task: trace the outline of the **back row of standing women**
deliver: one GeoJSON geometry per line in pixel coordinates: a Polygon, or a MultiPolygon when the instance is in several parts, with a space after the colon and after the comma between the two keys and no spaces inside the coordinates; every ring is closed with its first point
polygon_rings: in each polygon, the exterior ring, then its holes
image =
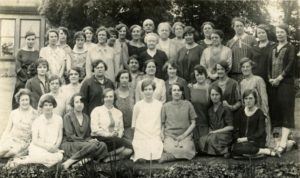
{"type": "MultiPolygon", "coordinates": [[[[294,126],[294,106],[295,92],[293,86],[295,51],[293,46],[287,41],[288,29],[287,25],[278,25],[276,28],[277,44],[268,40],[270,31],[267,25],[258,25],[257,30],[258,43],[254,37],[244,32],[245,22],[239,18],[233,18],[232,25],[236,33],[234,37],[228,41],[227,46],[221,45],[224,35],[222,31],[214,29],[214,25],[209,22],[203,23],[202,30],[205,38],[197,43],[195,42],[196,30],[179,22],[175,23],[172,28],[168,23],[160,23],[157,30],[158,34],[153,33],[154,23],[149,19],[144,21],[143,28],[138,25],[133,25],[130,29],[132,40],[128,41],[126,37],[128,30],[126,25],[122,24],[117,25],[115,29],[99,27],[96,32],[98,44],[91,43],[93,32],[91,27],[84,28],[82,32],[77,32],[74,36],[76,43],[73,50],[65,43],[68,36],[67,28],[60,27],[58,31],[51,29],[47,34],[48,46],[41,49],[40,54],[33,49],[35,35],[29,32],[26,36],[27,46],[19,51],[17,57],[17,79],[16,92],[25,86],[33,92],[33,99],[32,106],[37,109],[38,102],[42,94],[50,92],[56,99],[58,104],[57,113],[62,116],[70,110],[69,101],[73,93],[80,91],[84,99],[84,112],[89,116],[94,109],[103,104],[103,88],[116,88],[116,105],[122,112],[125,131],[132,139],[132,134],[129,128],[133,127],[137,116],[132,113],[134,103],[146,99],[144,81],[149,79],[155,83],[153,98],[162,102],[170,101],[173,97],[169,91],[172,85],[176,82],[183,86],[183,92],[186,99],[192,101],[196,114],[196,127],[193,138],[200,138],[211,131],[225,128],[226,132],[233,129],[225,126],[233,125],[230,119],[219,121],[218,108],[212,111],[213,116],[207,113],[209,100],[213,101],[209,87],[219,87],[222,91],[214,90],[222,96],[222,104],[227,114],[227,110],[234,115],[239,116],[238,111],[242,104],[242,97],[247,89],[253,89],[256,94],[252,94],[257,105],[266,117],[266,128],[264,127],[268,137],[266,141],[271,137],[270,130],[270,118],[272,127],[282,127],[281,141],[274,150],[281,154],[286,148],[289,132],[294,126]],[[34,68],[31,64],[39,57],[46,60],[49,65],[42,69],[37,66],[37,75],[29,80],[30,75],[34,68]],[[69,79],[69,84],[60,87],[60,79],[69,79]],[[175,34],[175,39],[168,39],[172,30],[175,34]],[[49,69],[48,74],[42,77],[39,73],[45,72],[49,69]],[[69,78],[63,77],[66,70],[69,78]],[[143,30],[145,34],[145,45],[143,41],[143,30]],[[52,77],[48,78],[49,73],[52,77]]],[[[215,150],[219,154],[224,152],[207,144],[207,137],[199,146],[201,151],[215,150]]],[[[225,143],[230,143],[230,138],[223,137],[212,140],[226,140],[225,143]]],[[[190,119],[194,118],[193,112],[189,110],[190,119]]],[[[176,107],[170,106],[172,111],[176,111],[176,107]]],[[[178,121],[171,123],[176,127],[178,121]]],[[[186,130],[193,130],[189,126],[186,130]]],[[[160,106],[156,102],[154,106],[160,106]]],[[[191,134],[187,131],[186,136],[191,134]]]]}

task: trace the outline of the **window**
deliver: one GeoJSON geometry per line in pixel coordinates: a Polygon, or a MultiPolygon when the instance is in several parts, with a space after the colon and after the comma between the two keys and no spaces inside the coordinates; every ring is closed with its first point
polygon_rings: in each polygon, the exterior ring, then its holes
{"type": "Polygon", "coordinates": [[[0,56],[10,56],[14,55],[14,48],[15,44],[14,40],[15,34],[15,20],[7,19],[4,19],[0,20],[0,46],[1,44],[0,52],[0,56]]]}

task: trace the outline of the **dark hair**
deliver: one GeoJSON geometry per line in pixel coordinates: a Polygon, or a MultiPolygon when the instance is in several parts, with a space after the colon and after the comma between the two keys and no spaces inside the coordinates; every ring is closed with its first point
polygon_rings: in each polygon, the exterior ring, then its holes
{"type": "Polygon", "coordinates": [[[58,30],[59,33],[60,29],[62,31],[66,34],[67,38],[68,41],[70,35],[69,32],[68,28],[64,27],[59,27],[58,30]]]}
{"type": "Polygon", "coordinates": [[[121,24],[116,25],[115,29],[118,31],[122,29],[124,26],[126,30],[126,34],[128,34],[129,31],[128,26],[123,23],[119,23],[121,24]]]}
{"type": "Polygon", "coordinates": [[[96,67],[101,63],[104,65],[105,71],[109,68],[108,67],[107,65],[103,60],[99,59],[100,60],[93,61],[92,64],[92,72],[94,72],[94,68],[96,67]]]}
{"type": "Polygon", "coordinates": [[[222,39],[224,39],[224,35],[223,31],[218,29],[214,29],[212,32],[212,34],[216,34],[222,39]]]}
{"type": "Polygon", "coordinates": [[[194,38],[194,40],[198,38],[198,36],[199,36],[197,31],[196,31],[194,27],[190,26],[186,26],[184,29],[183,36],[184,38],[186,34],[193,34],[194,38]]]}
{"type": "Polygon", "coordinates": [[[256,91],[257,90],[251,89],[246,89],[243,94],[242,96],[243,100],[243,104],[244,102],[245,97],[249,96],[251,93],[253,95],[255,100],[255,104],[257,104],[258,100],[258,95],[256,91]]]}
{"type": "Polygon", "coordinates": [[[56,80],[60,81],[59,82],[59,86],[63,85],[62,84],[62,81],[60,79],[58,75],[57,75],[54,74],[50,76],[48,80],[49,84],[53,81],[56,80]]]}
{"type": "Polygon", "coordinates": [[[129,76],[129,82],[133,81],[132,80],[132,78],[130,72],[127,70],[123,70],[119,71],[116,77],[116,82],[120,82],[120,78],[122,74],[126,74],[126,72],[129,76]]]}
{"type": "Polygon", "coordinates": [[[258,28],[264,30],[266,32],[268,40],[269,39],[271,38],[271,30],[269,26],[265,24],[261,24],[257,26],[256,31],[256,38],[257,36],[257,30],[258,28]]]}
{"type": "Polygon", "coordinates": [[[49,69],[49,64],[47,60],[43,58],[37,58],[39,59],[35,62],[36,70],[40,64],[48,66],[47,67],[47,72],[49,69]]]}
{"type": "Polygon", "coordinates": [[[57,30],[55,29],[49,29],[46,33],[46,39],[49,40],[49,37],[50,33],[53,33],[51,32],[56,33],[58,39],[59,35],[59,34],[57,30]]]}
{"type": "Polygon", "coordinates": [[[147,86],[151,85],[153,90],[157,89],[156,88],[156,85],[153,80],[148,79],[144,79],[146,80],[143,80],[141,86],[141,90],[144,91],[147,86]]]}
{"type": "Polygon", "coordinates": [[[82,31],[77,31],[74,35],[74,40],[77,41],[75,40],[81,37],[83,37],[86,41],[86,36],[84,32],[82,31]]]}
{"type": "Polygon", "coordinates": [[[80,77],[81,73],[81,68],[77,66],[73,67],[68,71],[68,78],[70,75],[70,71],[72,71],[72,70],[77,72],[79,75],[79,79],[81,76],[80,77]]]}
{"type": "Polygon", "coordinates": [[[193,75],[195,79],[195,72],[194,71],[196,71],[200,74],[204,74],[207,79],[208,76],[207,71],[205,67],[199,64],[197,64],[194,68],[193,70],[192,77],[193,75]]]}
{"type": "Polygon", "coordinates": [[[157,64],[155,60],[153,59],[149,59],[145,61],[144,64],[144,73],[146,73],[146,69],[148,64],[152,62],[152,63],[156,64],[155,65],[157,69],[157,64]]]}
{"type": "Polygon", "coordinates": [[[221,60],[223,61],[219,61],[215,66],[214,69],[217,70],[217,65],[219,65],[224,68],[225,72],[228,73],[230,71],[230,67],[227,61],[221,60]]]}
{"type": "Polygon", "coordinates": [[[82,98],[80,100],[83,104],[85,100],[81,93],[76,93],[74,94],[73,94],[71,98],[69,104],[72,105],[70,106],[74,108],[74,103],[75,97],[79,96],[82,98]]]}
{"type": "Polygon", "coordinates": [[[110,37],[110,35],[106,27],[102,26],[100,26],[96,31],[97,43],[98,41],[98,33],[102,31],[104,31],[106,33],[107,37],[108,40],[110,37]]]}
{"type": "Polygon", "coordinates": [[[85,32],[87,30],[91,31],[93,34],[94,30],[91,26],[87,26],[83,28],[82,31],[85,32]]]}
{"type": "Polygon", "coordinates": [[[232,29],[234,26],[236,21],[237,22],[241,22],[245,27],[245,20],[239,17],[234,17],[232,20],[232,29]]]}
{"type": "Polygon", "coordinates": [[[245,63],[249,62],[252,67],[252,69],[255,68],[256,64],[256,63],[249,58],[247,57],[242,57],[244,58],[240,59],[240,67],[242,67],[245,63]]]}
{"type": "Polygon", "coordinates": [[[168,61],[164,64],[163,69],[163,71],[167,71],[169,65],[177,70],[177,74],[178,76],[179,68],[179,67],[176,61],[174,60],[170,60],[172,61],[168,61]]]}
{"type": "Polygon", "coordinates": [[[283,23],[279,24],[275,27],[282,29],[286,31],[288,37],[289,33],[289,26],[287,24],[283,23]]]}
{"type": "Polygon", "coordinates": [[[182,91],[182,99],[185,99],[185,95],[184,92],[185,94],[184,90],[184,86],[177,82],[174,83],[170,85],[172,86],[168,89],[170,90],[168,91],[171,96],[172,96],[172,89],[174,85],[179,86],[180,91],[182,91]]]}
{"type": "Polygon", "coordinates": [[[30,36],[34,36],[36,39],[36,34],[35,33],[31,31],[27,31],[25,35],[25,39],[30,36]]]}
{"type": "Polygon", "coordinates": [[[26,88],[22,88],[20,89],[19,90],[15,95],[14,97],[16,102],[19,103],[21,96],[26,95],[28,95],[30,100],[30,105],[32,101],[32,94],[30,90],[26,88]]]}
{"type": "Polygon", "coordinates": [[[222,90],[219,86],[215,85],[212,85],[209,90],[209,97],[211,102],[211,95],[210,97],[212,90],[214,90],[219,93],[221,97],[220,96],[220,101],[224,100],[223,99],[223,94],[222,90]]]}
{"type": "Polygon", "coordinates": [[[52,95],[48,93],[44,95],[40,98],[39,105],[40,108],[44,108],[43,107],[46,102],[48,103],[51,103],[55,109],[56,105],[57,107],[57,103],[53,95],[52,95]]]}
{"type": "Polygon", "coordinates": [[[140,61],[138,59],[138,55],[136,54],[131,55],[128,59],[127,64],[129,64],[131,60],[135,60],[138,61],[139,67],[140,65],[140,61]]]}
{"type": "Polygon", "coordinates": [[[118,32],[115,28],[111,27],[110,26],[107,30],[110,36],[110,37],[114,35],[117,37],[118,36],[118,32]]]}
{"type": "Polygon", "coordinates": [[[208,21],[204,22],[203,22],[200,28],[202,33],[204,29],[205,24],[206,25],[210,25],[214,30],[215,26],[212,22],[208,21]]]}

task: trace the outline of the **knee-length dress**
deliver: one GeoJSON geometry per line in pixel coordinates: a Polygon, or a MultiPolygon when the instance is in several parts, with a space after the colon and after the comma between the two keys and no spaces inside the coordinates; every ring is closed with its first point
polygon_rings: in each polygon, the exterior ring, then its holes
{"type": "Polygon", "coordinates": [[[164,129],[164,137],[165,135],[164,144],[164,151],[173,155],[178,159],[186,159],[191,160],[195,156],[196,152],[192,133],[185,138],[179,142],[174,139],[182,134],[191,126],[191,121],[195,121],[197,116],[193,106],[189,101],[185,100],[181,100],[178,102],[170,101],[163,106],[161,116],[162,122],[164,129]]]}
{"type": "Polygon", "coordinates": [[[0,148],[10,148],[10,152],[11,152],[17,155],[19,153],[24,152],[27,150],[31,140],[31,131],[32,125],[34,121],[37,117],[38,115],[37,111],[30,107],[27,111],[23,111],[19,108],[16,109],[10,112],[9,122],[11,122],[12,126],[11,131],[4,135],[3,134],[1,139],[0,148]]]}
{"type": "MultiPolygon", "coordinates": [[[[226,132],[213,133],[200,137],[199,142],[199,146],[202,152],[212,155],[223,155],[227,153],[228,153],[230,144],[232,143],[232,134],[231,130],[226,132]]],[[[230,111],[225,109],[221,104],[216,111],[214,111],[213,106],[209,108],[208,112],[209,118],[209,126],[210,130],[214,131],[215,130],[221,129],[227,126],[233,126],[233,120],[232,115],[230,111]]]]}
{"type": "Polygon", "coordinates": [[[83,120],[82,125],[80,125],[74,112],[69,112],[71,113],[66,114],[63,121],[64,131],[64,137],[61,146],[62,150],[64,150],[64,153],[66,157],[78,160],[85,158],[97,159],[101,159],[105,157],[107,154],[107,148],[105,144],[105,143],[97,141],[89,141],[93,138],[91,138],[90,119],[87,115],[83,113],[83,120]]]}
{"type": "Polygon", "coordinates": [[[132,158],[134,162],[135,161],[141,158],[142,159],[151,160],[149,159],[155,160],[160,159],[163,149],[163,144],[160,136],[161,130],[161,114],[162,104],[160,101],[153,99],[153,101],[149,103],[144,100],[137,102],[134,107],[133,116],[133,123],[132,125],[135,129],[134,135],[132,143],[134,151],[134,154],[132,158]]]}

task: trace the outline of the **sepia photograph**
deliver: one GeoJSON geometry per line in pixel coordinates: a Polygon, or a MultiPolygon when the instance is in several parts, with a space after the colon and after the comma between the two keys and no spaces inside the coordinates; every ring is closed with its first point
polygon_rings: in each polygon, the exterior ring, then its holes
{"type": "Polygon", "coordinates": [[[0,178],[271,178],[300,178],[300,89],[300,0],[0,0],[0,178]]]}

